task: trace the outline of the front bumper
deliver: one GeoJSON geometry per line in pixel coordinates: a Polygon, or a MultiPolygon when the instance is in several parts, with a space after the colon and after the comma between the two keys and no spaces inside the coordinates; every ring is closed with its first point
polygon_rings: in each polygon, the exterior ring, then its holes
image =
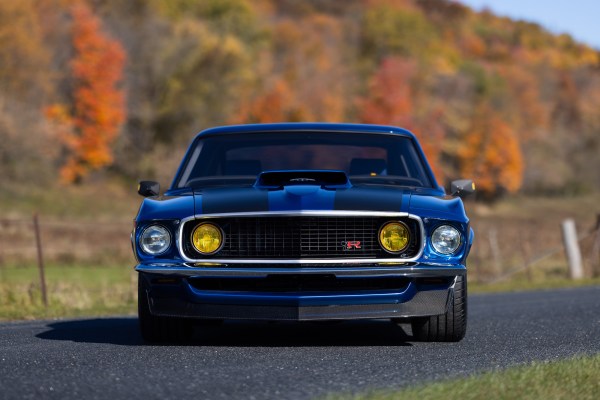
{"type": "Polygon", "coordinates": [[[329,266],[325,267],[235,268],[195,267],[184,264],[139,264],[136,268],[147,289],[145,295],[140,301],[147,301],[152,315],[197,318],[303,321],[312,320],[394,318],[438,315],[445,313],[452,298],[455,276],[466,275],[466,268],[461,265],[435,265],[412,263],[401,266],[329,266]],[[334,282],[358,282],[358,286],[353,284],[350,290],[304,289],[300,286],[292,290],[276,289],[233,289],[207,288],[197,283],[213,280],[261,282],[272,277],[302,281],[307,278],[318,280],[322,277],[334,282]],[[396,279],[405,283],[396,287],[377,288],[372,286],[360,288],[361,281],[396,279]]]}

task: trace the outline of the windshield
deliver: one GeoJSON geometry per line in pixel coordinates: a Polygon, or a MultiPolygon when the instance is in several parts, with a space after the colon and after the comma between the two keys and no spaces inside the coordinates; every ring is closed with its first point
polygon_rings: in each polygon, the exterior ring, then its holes
{"type": "Polygon", "coordinates": [[[348,133],[292,132],[278,133],[270,132],[266,133],[230,134],[215,136],[208,136],[196,142],[195,146],[187,157],[175,183],[174,188],[253,183],[262,171],[327,170],[345,171],[353,184],[387,184],[404,186],[433,187],[411,138],[398,135],[348,133]]]}

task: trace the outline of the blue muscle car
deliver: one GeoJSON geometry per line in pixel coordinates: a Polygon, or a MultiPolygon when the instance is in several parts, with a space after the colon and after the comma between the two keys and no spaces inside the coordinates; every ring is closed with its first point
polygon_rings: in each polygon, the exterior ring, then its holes
{"type": "Polygon", "coordinates": [[[160,196],[158,182],[141,181],[138,192],[145,197],[137,214],[132,240],[139,276],[139,320],[142,336],[149,341],[181,341],[190,336],[194,322],[214,323],[229,319],[295,321],[366,319],[390,319],[394,322],[410,322],[415,341],[460,341],[466,333],[467,299],[466,260],[474,237],[460,197],[475,190],[471,180],[454,181],[450,196],[439,186],[414,135],[397,127],[352,124],[290,123],[219,127],[203,131],[194,138],[169,189],[160,196]]]}

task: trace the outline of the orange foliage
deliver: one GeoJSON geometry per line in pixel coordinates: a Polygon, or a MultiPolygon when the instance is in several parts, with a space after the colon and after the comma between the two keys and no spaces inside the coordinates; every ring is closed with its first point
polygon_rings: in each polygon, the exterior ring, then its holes
{"type": "Polygon", "coordinates": [[[273,53],[269,55],[269,63],[265,65],[268,69],[261,72],[265,76],[269,76],[268,84],[253,90],[254,95],[242,96],[240,112],[231,120],[237,123],[287,121],[312,121],[337,122],[344,119],[346,93],[348,89],[343,80],[347,72],[343,57],[339,50],[346,39],[343,28],[336,19],[326,15],[315,13],[300,20],[284,19],[274,25],[273,53]]]}
{"type": "Polygon", "coordinates": [[[515,112],[512,121],[512,126],[519,131],[519,138],[523,141],[529,140],[535,136],[537,130],[543,130],[547,129],[550,114],[548,106],[544,105],[541,97],[539,84],[535,76],[531,73],[521,68],[511,67],[502,72],[514,98],[514,108],[520,112],[515,112]]]}
{"type": "Polygon", "coordinates": [[[70,155],[61,170],[62,182],[70,183],[79,181],[91,171],[111,164],[113,160],[110,147],[116,138],[126,115],[124,92],[118,85],[122,78],[125,59],[125,53],[120,43],[112,39],[102,32],[100,20],[84,2],[78,2],[70,9],[73,20],[72,39],[75,54],[71,64],[74,81],[73,86],[73,107],[69,113],[64,105],[55,105],[49,108],[46,113],[49,118],[63,126],[61,137],[70,155]]]}
{"type": "Polygon", "coordinates": [[[513,130],[507,123],[488,108],[484,108],[481,112],[477,113],[472,125],[465,136],[464,143],[458,153],[458,157],[460,164],[461,173],[465,176],[473,177],[477,183],[478,191],[482,193],[484,197],[493,198],[501,191],[515,192],[521,187],[524,167],[523,159],[518,139],[513,130]]]}
{"type": "MultiPolygon", "coordinates": [[[[48,108],[47,116],[55,122],[68,158],[62,172],[65,182],[78,180],[90,171],[112,163],[111,148],[124,117],[123,93],[117,88],[122,72],[122,48],[103,33],[99,21],[85,4],[93,4],[119,26],[119,31],[134,47],[136,63],[131,65],[132,119],[125,143],[137,143],[141,137],[179,144],[192,128],[227,123],[294,121],[345,121],[397,125],[414,131],[439,178],[479,178],[479,187],[491,198],[505,191],[514,191],[521,185],[523,166],[521,151],[528,156],[526,190],[553,190],[574,185],[574,176],[585,187],[596,177],[584,178],[578,169],[597,159],[599,118],[600,52],[575,41],[567,35],[555,36],[538,25],[493,15],[490,11],[476,12],[456,1],[424,0],[359,0],[347,2],[255,0],[202,1],[188,0],[153,0],[143,7],[122,7],[119,1],[63,0],[5,1],[0,11],[0,61],[0,99],[21,91],[19,101],[26,101],[33,92],[37,100],[57,93],[73,102],[48,108]],[[64,9],[72,4],[74,60],[71,64],[73,81],[54,85],[52,65],[62,69],[62,54],[69,54],[69,40],[65,41],[64,9]],[[42,81],[48,81],[48,91],[39,90],[42,81]]],[[[133,171],[143,167],[123,158],[120,170],[133,171]]]]}
{"type": "Polygon", "coordinates": [[[358,100],[359,109],[359,119],[364,123],[396,125],[410,129],[413,124],[413,99],[410,84],[416,70],[416,64],[412,61],[405,60],[398,57],[391,57],[383,60],[378,70],[369,82],[367,97],[358,100]]]}
{"type": "Polygon", "coordinates": [[[303,38],[301,45],[289,53],[289,57],[296,59],[295,68],[298,79],[294,82],[295,89],[298,93],[298,101],[307,111],[307,118],[327,122],[337,122],[344,119],[346,93],[347,89],[345,81],[348,77],[348,70],[343,56],[338,50],[347,39],[345,31],[339,20],[322,14],[317,14],[304,19],[297,27],[303,38]],[[307,35],[307,30],[312,33],[307,35]]]}
{"type": "Polygon", "coordinates": [[[367,96],[358,100],[359,114],[360,121],[364,123],[394,125],[415,131],[432,166],[435,175],[439,177],[443,175],[438,165],[438,160],[441,149],[441,143],[445,135],[444,129],[441,122],[443,111],[440,107],[422,117],[417,116],[417,108],[414,103],[418,97],[412,88],[412,83],[416,78],[417,67],[415,62],[396,57],[391,57],[383,60],[380,67],[371,79],[369,83],[367,96]]]}
{"type": "Polygon", "coordinates": [[[446,135],[445,128],[442,123],[442,119],[444,112],[442,107],[435,109],[426,116],[423,121],[419,121],[414,129],[414,133],[418,138],[425,154],[436,178],[440,185],[447,177],[442,167],[440,157],[443,142],[446,135]]]}
{"type": "Polygon", "coordinates": [[[365,3],[366,8],[371,8],[380,6],[389,7],[396,9],[402,10],[411,9],[416,9],[414,1],[410,0],[364,0],[364,5],[365,3]]]}
{"type": "Polygon", "coordinates": [[[480,58],[484,56],[486,51],[486,45],[484,41],[480,37],[473,34],[469,34],[464,36],[460,44],[462,48],[463,48],[467,55],[471,55],[476,58],[480,58]]]}
{"type": "Polygon", "coordinates": [[[240,117],[234,122],[241,123],[263,123],[293,121],[301,121],[302,110],[294,107],[292,93],[285,81],[277,80],[271,89],[258,97],[254,101],[243,106],[240,112],[240,117]]]}

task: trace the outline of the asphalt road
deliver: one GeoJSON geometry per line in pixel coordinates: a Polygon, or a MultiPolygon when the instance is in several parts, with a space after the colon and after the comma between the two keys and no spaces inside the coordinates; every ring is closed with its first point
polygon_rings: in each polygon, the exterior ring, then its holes
{"type": "Polygon", "coordinates": [[[0,323],[0,399],[43,398],[71,399],[183,399],[187,398],[204,399],[307,399],[333,392],[351,392],[408,385],[419,382],[505,367],[537,360],[553,360],[580,354],[600,354],[600,287],[514,294],[470,295],[468,335],[462,342],[453,344],[412,342],[409,329],[395,326],[386,321],[352,322],[333,325],[309,324],[230,323],[197,331],[195,343],[185,346],[152,346],[143,344],[137,329],[137,320],[131,317],[6,323],[0,323]]]}

